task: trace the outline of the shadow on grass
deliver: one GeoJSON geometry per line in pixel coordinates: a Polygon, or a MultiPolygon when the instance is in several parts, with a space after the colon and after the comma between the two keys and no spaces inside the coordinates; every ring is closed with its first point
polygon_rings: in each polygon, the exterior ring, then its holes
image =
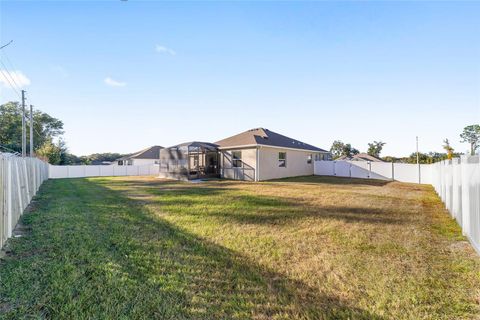
{"type": "MultiPolygon", "coordinates": [[[[234,188],[234,183],[214,183],[206,185],[194,185],[182,183],[176,186],[169,184],[165,185],[161,182],[151,183],[147,185],[142,181],[128,183],[129,189],[122,189],[126,192],[125,196],[139,200],[144,204],[162,207],[162,212],[192,216],[215,217],[227,221],[233,221],[246,224],[283,224],[290,223],[294,220],[299,220],[309,218],[328,219],[339,220],[351,223],[390,224],[403,224],[409,215],[397,215],[402,212],[402,208],[396,208],[395,211],[381,208],[369,207],[363,207],[352,205],[321,206],[317,205],[313,206],[300,198],[279,197],[250,194],[234,188]],[[143,191],[132,196],[131,190],[141,190],[143,191]]],[[[123,182],[109,181],[108,185],[115,188],[124,185],[123,182]]]]}
{"type": "Polygon", "coordinates": [[[342,185],[355,185],[378,186],[383,186],[387,185],[393,181],[374,179],[367,179],[355,178],[343,177],[321,176],[301,176],[299,177],[283,178],[281,179],[269,180],[269,182],[281,182],[287,183],[292,182],[296,183],[313,184],[319,184],[342,185]]]}
{"type": "MultiPolygon", "coordinates": [[[[183,230],[149,212],[142,201],[132,200],[122,191],[112,190],[104,185],[108,180],[55,180],[44,190],[48,195],[40,198],[39,210],[25,216],[24,222],[33,226],[32,233],[28,238],[18,239],[16,249],[0,269],[0,275],[5,281],[0,292],[2,302],[16,302],[11,314],[19,317],[29,315],[49,318],[64,317],[117,318],[205,319],[292,318],[319,319],[381,319],[381,317],[363,310],[336,296],[326,295],[318,290],[259,264],[245,256],[183,230]],[[40,248],[44,250],[22,262],[22,250],[34,251],[40,248]],[[20,294],[34,288],[26,297],[20,294]]],[[[258,199],[257,203],[267,207],[276,205],[273,200],[258,199]]],[[[158,183],[148,186],[157,188],[158,183]]]]}
{"type": "MultiPolygon", "coordinates": [[[[182,280],[174,285],[179,287],[174,291],[181,294],[174,299],[180,301],[189,308],[182,310],[188,318],[220,318],[251,317],[270,318],[283,315],[288,317],[324,319],[352,318],[361,319],[379,319],[381,318],[350,305],[338,297],[324,295],[300,281],[294,280],[256,263],[245,256],[183,230],[143,209],[143,202],[135,202],[122,193],[139,211],[129,216],[129,221],[136,229],[140,227],[142,235],[138,239],[136,252],[145,257],[155,255],[153,251],[157,250],[162,266],[169,265],[161,273],[172,273],[173,277],[182,280]],[[142,245],[144,241],[148,243],[154,238],[154,247],[142,245]]],[[[141,282],[148,281],[148,276],[159,272],[154,269],[148,257],[125,267],[133,278],[138,277],[141,282]]],[[[173,192],[179,196],[186,195],[205,196],[225,192],[225,189],[210,187],[191,186],[187,189],[166,187],[169,193],[173,192]]],[[[253,204],[275,208],[278,204],[275,199],[254,197],[253,204]]],[[[124,264],[124,260],[120,258],[117,263],[124,264]]],[[[106,228],[103,232],[108,232],[110,228],[106,228]]],[[[105,188],[96,184],[97,188],[105,188]]],[[[110,189],[102,192],[112,192],[110,189]]],[[[158,188],[154,193],[158,195],[158,188]]]]}

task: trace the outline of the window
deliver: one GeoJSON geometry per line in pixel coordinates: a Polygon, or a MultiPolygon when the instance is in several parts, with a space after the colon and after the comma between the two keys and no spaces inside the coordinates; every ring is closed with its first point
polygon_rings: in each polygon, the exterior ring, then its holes
{"type": "Polygon", "coordinates": [[[123,165],[123,161],[121,160],[119,160],[118,163],[119,166],[122,166],[123,165]]]}
{"type": "Polygon", "coordinates": [[[287,161],[286,156],[286,152],[279,152],[278,157],[278,166],[281,167],[286,167],[286,163],[287,161]]]}
{"type": "Polygon", "coordinates": [[[331,160],[330,154],[323,153],[321,154],[317,154],[315,155],[315,159],[316,161],[327,160],[331,160]]]}
{"type": "Polygon", "coordinates": [[[242,155],[241,151],[233,151],[232,154],[232,163],[233,167],[242,167],[242,155]]]}
{"type": "Polygon", "coordinates": [[[133,160],[128,160],[126,164],[126,165],[130,165],[128,166],[133,165],[133,160]]]}
{"type": "Polygon", "coordinates": [[[307,157],[307,164],[311,164],[312,162],[312,154],[309,154],[307,157]]]}

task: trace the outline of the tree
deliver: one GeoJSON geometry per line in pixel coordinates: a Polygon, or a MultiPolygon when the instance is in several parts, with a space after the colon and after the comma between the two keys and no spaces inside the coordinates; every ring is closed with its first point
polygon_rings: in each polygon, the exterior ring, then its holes
{"type": "Polygon", "coordinates": [[[332,155],[333,159],[339,158],[342,155],[344,147],[344,143],[338,140],[335,140],[332,145],[330,151],[332,155]]]}
{"type": "MultiPolygon", "coordinates": [[[[430,152],[427,153],[419,153],[419,162],[422,164],[429,164],[441,161],[442,160],[448,159],[448,153],[430,152]]],[[[417,164],[417,155],[415,151],[408,157],[395,157],[387,156],[382,158],[383,160],[389,162],[402,163],[406,163],[417,164]]],[[[452,152],[452,157],[459,157],[462,155],[459,153],[452,152]]]]}
{"type": "MultiPolygon", "coordinates": [[[[0,146],[5,147],[17,152],[21,152],[22,122],[22,109],[20,103],[16,102],[9,102],[0,106],[0,146]]],[[[63,122],[45,113],[38,110],[35,110],[33,114],[34,126],[34,142],[37,149],[53,138],[60,137],[63,133],[63,122]]],[[[29,147],[29,130],[27,130],[27,151],[29,147]]]]}
{"type": "Polygon", "coordinates": [[[446,139],[445,138],[444,143],[443,147],[445,151],[446,149],[447,155],[447,159],[450,160],[453,158],[454,150],[453,146],[452,148],[451,146],[448,139],[446,139]]]}
{"type": "Polygon", "coordinates": [[[334,159],[336,159],[342,156],[352,157],[354,155],[359,153],[359,151],[351,146],[351,144],[345,144],[341,141],[339,140],[335,140],[332,145],[330,152],[331,152],[334,159]]]}
{"type": "Polygon", "coordinates": [[[367,153],[372,156],[379,158],[380,156],[381,150],[382,152],[383,146],[387,143],[380,141],[375,141],[372,143],[368,143],[368,148],[367,153]]]}
{"type": "Polygon", "coordinates": [[[480,125],[476,124],[472,125],[470,125],[464,128],[463,131],[460,135],[461,139],[462,137],[461,143],[466,142],[470,144],[471,148],[471,155],[474,155],[476,151],[479,146],[480,138],[480,125]]]}
{"type": "Polygon", "coordinates": [[[55,165],[60,164],[60,163],[62,159],[62,152],[61,147],[53,143],[51,139],[46,141],[43,145],[36,150],[36,155],[51,164],[55,165]]]}
{"type": "Polygon", "coordinates": [[[96,153],[88,156],[85,156],[81,157],[84,162],[89,164],[93,162],[101,162],[105,161],[107,162],[111,162],[124,156],[123,154],[115,153],[96,153]]]}

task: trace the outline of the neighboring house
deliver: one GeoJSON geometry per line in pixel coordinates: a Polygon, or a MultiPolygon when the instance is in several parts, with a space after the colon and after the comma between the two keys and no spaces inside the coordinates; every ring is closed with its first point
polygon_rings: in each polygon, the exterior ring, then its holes
{"type": "Polygon", "coordinates": [[[373,156],[366,153],[360,153],[350,157],[344,156],[342,156],[334,160],[341,160],[360,161],[381,162],[386,162],[374,156],[373,156]]]}
{"type": "Polygon", "coordinates": [[[92,160],[90,164],[91,165],[110,165],[113,163],[110,161],[96,160],[92,160]]]}
{"type": "Polygon", "coordinates": [[[143,150],[120,158],[114,161],[112,165],[124,166],[125,165],[140,165],[159,164],[160,150],[164,148],[160,146],[153,146],[143,150]]]}
{"type": "Polygon", "coordinates": [[[221,176],[225,178],[244,180],[253,180],[257,181],[296,176],[310,175],[314,175],[314,160],[325,160],[330,159],[330,152],[292,138],[287,137],[264,128],[255,128],[216,142],[221,155],[220,160],[220,166],[221,176]]]}
{"type": "Polygon", "coordinates": [[[205,178],[214,176],[231,179],[257,181],[288,177],[314,174],[314,160],[331,160],[331,154],[325,150],[262,128],[256,128],[219,141],[215,143],[195,142],[186,143],[160,150],[160,176],[178,179],[192,179],[205,178]]]}

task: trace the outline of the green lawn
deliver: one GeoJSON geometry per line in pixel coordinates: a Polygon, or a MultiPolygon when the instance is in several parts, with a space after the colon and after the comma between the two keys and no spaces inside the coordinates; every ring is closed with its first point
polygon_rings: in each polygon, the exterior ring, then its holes
{"type": "Polygon", "coordinates": [[[459,227],[450,218],[430,187],[408,184],[334,178],[308,177],[259,183],[216,181],[195,184],[136,177],[49,180],[44,184],[29,213],[23,216],[24,237],[10,239],[7,256],[0,261],[0,318],[107,319],[444,319],[479,318],[480,260],[462,236],[459,227]]]}

